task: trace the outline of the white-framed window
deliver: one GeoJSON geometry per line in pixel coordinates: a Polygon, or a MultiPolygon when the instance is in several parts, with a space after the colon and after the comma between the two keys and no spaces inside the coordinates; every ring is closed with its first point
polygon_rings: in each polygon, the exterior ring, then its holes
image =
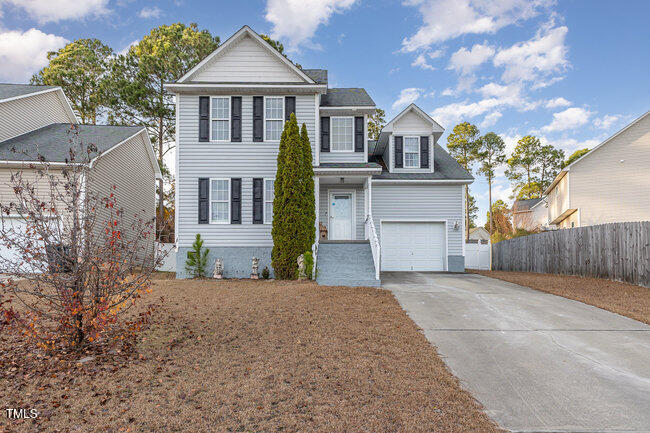
{"type": "Polygon", "coordinates": [[[403,162],[403,166],[406,168],[420,168],[420,137],[404,137],[403,162]]]}
{"type": "Polygon", "coordinates": [[[354,117],[331,117],[330,120],[331,147],[330,152],[345,152],[354,151],[354,117]]]}
{"type": "Polygon", "coordinates": [[[211,97],[211,141],[230,141],[230,98],[226,96],[227,97],[211,97]]]}
{"type": "Polygon", "coordinates": [[[230,223],[230,179],[211,179],[210,192],[210,222],[216,224],[226,224],[230,223]]]}
{"type": "Polygon", "coordinates": [[[273,220],[273,212],[274,190],[274,179],[264,179],[264,224],[271,224],[273,220]]]}
{"type": "Polygon", "coordinates": [[[265,113],[265,141],[278,141],[280,140],[284,124],[284,97],[273,97],[267,96],[265,99],[265,105],[264,109],[265,113]]]}

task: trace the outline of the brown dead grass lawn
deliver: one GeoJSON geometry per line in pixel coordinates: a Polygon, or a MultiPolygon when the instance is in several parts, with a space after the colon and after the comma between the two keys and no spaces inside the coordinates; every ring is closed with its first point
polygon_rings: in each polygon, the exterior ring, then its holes
{"type": "Polygon", "coordinates": [[[472,272],[514,283],[582,302],[646,323],[650,325],[650,289],[641,286],[601,279],[562,275],[503,271],[472,271],[472,272]]]}
{"type": "MultiPolygon", "coordinates": [[[[489,432],[498,431],[469,393],[460,388],[458,380],[450,373],[427,340],[388,291],[366,288],[321,287],[311,283],[258,281],[192,281],[158,280],[152,297],[166,297],[138,348],[138,355],[127,359],[97,360],[63,373],[34,375],[0,355],[4,372],[0,372],[0,399],[3,407],[37,408],[42,414],[37,420],[9,421],[0,413],[0,431],[133,432],[447,432],[489,432]]],[[[0,338],[0,350],[11,351],[11,338],[0,338]]]]}

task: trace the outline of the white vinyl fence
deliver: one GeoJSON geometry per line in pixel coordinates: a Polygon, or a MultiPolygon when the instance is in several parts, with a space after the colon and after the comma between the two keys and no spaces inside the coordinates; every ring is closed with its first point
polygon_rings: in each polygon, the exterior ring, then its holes
{"type": "Polygon", "coordinates": [[[176,272],[176,254],[175,247],[173,243],[160,243],[156,242],[156,247],[161,251],[165,251],[167,254],[162,264],[158,267],[158,271],[172,272],[176,272]]]}
{"type": "Polygon", "coordinates": [[[491,246],[489,242],[485,243],[481,243],[476,241],[474,242],[469,242],[465,244],[465,269],[486,270],[490,270],[491,261],[490,252],[490,248],[491,246]]]}

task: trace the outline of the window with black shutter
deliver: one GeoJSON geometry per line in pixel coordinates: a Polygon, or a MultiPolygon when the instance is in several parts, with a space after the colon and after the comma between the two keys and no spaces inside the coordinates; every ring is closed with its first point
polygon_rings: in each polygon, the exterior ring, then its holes
{"type": "Polygon", "coordinates": [[[403,168],[403,136],[394,136],[394,168],[403,168]]]}
{"type": "Polygon", "coordinates": [[[263,178],[253,178],[253,224],[264,224],[263,209],[263,178]]]}
{"type": "Polygon", "coordinates": [[[231,224],[241,224],[241,186],[242,182],[241,178],[231,178],[231,224]]]}
{"type": "Polygon", "coordinates": [[[420,139],[420,168],[429,168],[430,151],[429,148],[429,136],[421,136],[420,139]]]}
{"type": "Polygon", "coordinates": [[[263,135],[264,131],[263,124],[264,98],[261,96],[253,96],[253,142],[263,142],[263,135]]]}
{"type": "Polygon", "coordinates": [[[242,142],[242,96],[232,96],[231,99],[231,142],[242,142]]]}
{"type": "Polygon", "coordinates": [[[321,152],[330,152],[330,117],[321,117],[321,129],[320,127],[321,135],[321,152]]]}
{"type": "Polygon", "coordinates": [[[210,98],[207,96],[199,96],[199,142],[205,142],[209,141],[209,137],[210,105],[210,98]]]}
{"type": "Polygon", "coordinates": [[[209,224],[209,182],[210,182],[208,178],[198,178],[198,224],[209,224]]]}
{"type": "Polygon", "coordinates": [[[360,117],[355,117],[355,133],[354,144],[355,152],[364,152],[364,117],[358,116],[360,117]]]}

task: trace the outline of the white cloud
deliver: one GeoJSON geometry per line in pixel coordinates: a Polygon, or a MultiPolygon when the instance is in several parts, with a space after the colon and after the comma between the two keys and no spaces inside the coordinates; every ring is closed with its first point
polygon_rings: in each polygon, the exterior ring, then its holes
{"type": "Polygon", "coordinates": [[[416,67],[427,70],[435,70],[435,67],[434,67],[428,63],[426,57],[425,59],[425,55],[421,53],[416,58],[411,65],[411,66],[416,67]]]}
{"type": "Polygon", "coordinates": [[[449,88],[445,88],[441,93],[442,96],[453,96],[455,95],[455,91],[453,89],[449,88]]]}
{"type": "Polygon", "coordinates": [[[551,27],[547,26],[542,29],[530,40],[517,43],[508,48],[499,50],[495,56],[493,62],[495,66],[505,68],[502,78],[505,82],[522,81],[536,81],[552,73],[564,71],[569,65],[566,55],[568,50],[564,43],[568,31],[568,27],[551,27]]]}
{"type": "Polygon", "coordinates": [[[602,129],[608,129],[615,123],[619,120],[621,116],[619,115],[605,115],[604,117],[598,118],[594,120],[594,124],[597,128],[602,129]]]}
{"type": "Polygon", "coordinates": [[[486,44],[476,44],[469,50],[462,46],[459,50],[452,54],[448,68],[465,75],[470,73],[483,63],[493,56],[495,52],[494,48],[489,46],[486,44]]]}
{"type": "Polygon", "coordinates": [[[558,98],[551,99],[546,101],[544,105],[546,108],[550,109],[563,107],[570,106],[571,102],[562,97],[556,97],[558,98]]]}
{"type": "Polygon", "coordinates": [[[6,5],[10,5],[23,10],[33,19],[42,24],[49,22],[57,22],[61,20],[74,19],[79,19],[90,16],[98,16],[107,13],[109,0],[76,0],[72,2],[69,0],[0,0],[0,6],[6,5]]]}
{"type": "Polygon", "coordinates": [[[415,102],[421,95],[423,89],[415,88],[406,88],[401,91],[399,96],[397,100],[392,104],[392,109],[395,110],[400,109],[410,104],[415,102]]]}
{"type": "Polygon", "coordinates": [[[28,81],[32,74],[38,71],[48,63],[47,52],[59,49],[67,43],[66,39],[56,35],[43,33],[42,31],[33,28],[26,31],[0,31],[0,62],[3,66],[0,70],[0,79],[15,82],[24,82],[28,81]]]}
{"type": "Polygon", "coordinates": [[[423,49],[433,44],[438,43],[467,34],[491,34],[508,25],[533,17],[539,13],[539,9],[552,3],[552,0],[509,0],[505,1],[483,0],[406,0],[405,5],[417,7],[423,19],[423,24],[412,37],[402,39],[402,50],[406,52],[412,52],[423,49]]]}
{"type": "Polygon", "coordinates": [[[145,19],[155,18],[159,18],[163,12],[156,6],[153,7],[146,7],[142,8],[138,14],[139,17],[145,19]]]}
{"type": "Polygon", "coordinates": [[[126,55],[129,51],[132,46],[137,45],[140,41],[141,40],[137,39],[131,42],[116,54],[122,55],[126,55]]]}
{"type": "Polygon", "coordinates": [[[570,129],[574,129],[587,123],[592,113],[585,109],[577,107],[572,107],[563,111],[553,114],[553,120],[550,124],[543,127],[541,131],[550,132],[561,131],[570,129]]]}
{"type": "Polygon", "coordinates": [[[435,109],[431,114],[432,118],[433,118],[444,127],[448,129],[450,128],[459,121],[464,121],[477,116],[484,114],[490,110],[503,105],[503,101],[498,98],[488,98],[475,102],[461,102],[449,104],[435,109]]]}
{"type": "Polygon", "coordinates": [[[311,39],[314,35],[319,25],[327,23],[332,14],[343,12],[351,7],[357,0],[268,0],[267,3],[265,19],[273,25],[271,37],[282,41],[289,51],[296,51],[301,46],[319,47],[311,39]]]}
{"type": "Polygon", "coordinates": [[[483,120],[479,125],[481,128],[485,128],[489,127],[493,125],[502,117],[502,113],[499,111],[494,111],[486,116],[483,120]]]}

